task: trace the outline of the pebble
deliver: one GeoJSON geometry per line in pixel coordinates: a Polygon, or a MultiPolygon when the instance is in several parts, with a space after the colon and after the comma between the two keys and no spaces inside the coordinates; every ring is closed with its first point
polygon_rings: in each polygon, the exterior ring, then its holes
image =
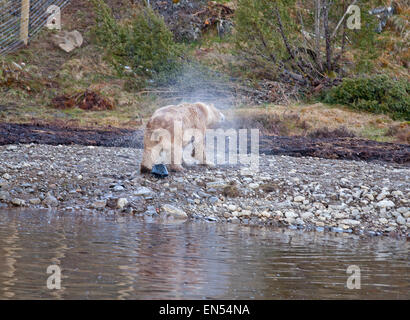
{"type": "Polygon", "coordinates": [[[294,202],[302,202],[306,199],[305,198],[304,196],[297,196],[295,197],[294,198],[294,202]]]}
{"type": "Polygon", "coordinates": [[[212,204],[214,204],[218,202],[219,200],[220,199],[214,196],[210,196],[212,197],[209,197],[208,201],[212,204]]]}
{"type": "Polygon", "coordinates": [[[138,189],[134,191],[134,195],[138,196],[142,196],[147,195],[152,193],[152,190],[148,188],[144,187],[142,187],[138,188],[138,189]]]}
{"type": "Polygon", "coordinates": [[[107,200],[103,199],[104,200],[98,200],[93,203],[93,207],[97,209],[101,209],[105,208],[107,204],[107,200]]]}
{"type": "Polygon", "coordinates": [[[38,198],[31,198],[33,199],[29,199],[29,203],[33,205],[39,205],[41,202],[42,201],[38,198]]]}
{"type": "Polygon", "coordinates": [[[403,192],[400,191],[400,190],[396,190],[391,193],[393,196],[398,198],[403,197],[403,192]]]}
{"type": "Polygon", "coordinates": [[[394,202],[393,202],[390,200],[383,200],[377,203],[377,205],[378,207],[383,208],[391,208],[395,206],[394,202]]]}
{"type": "Polygon", "coordinates": [[[289,211],[285,213],[285,217],[288,218],[295,218],[300,216],[296,213],[292,211],[289,211]]]}
{"type": "Polygon", "coordinates": [[[222,180],[220,181],[209,182],[206,184],[206,188],[208,189],[223,188],[227,186],[229,184],[226,181],[222,180]]]}
{"type": "Polygon", "coordinates": [[[115,185],[113,188],[113,191],[118,192],[123,191],[125,188],[123,186],[119,185],[115,185]]]}
{"type": "Polygon", "coordinates": [[[382,191],[377,197],[376,199],[379,201],[380,201],[386,198],[387,195],[388,197],[389,193],[386,191],[382,191]]]}
{"type": "Polygon", "coordinates": [[[312,212],[305,212],[301,214],[301,218],[305,220],[309,219],[314,216],[312,212]]]}
{"type": "Polygon", "coordinates": [[[125,198],[119,198],[117,201],[117,208],[122,209],[128,204],[128,200],[125,198]]]}
{"type": "Polygon", "coordinates": [[[230,204],[229,206],[228,204],[228,210],[232,211],[236,211],[237,207],[234,205],[230,204]]]}
{"type": "Polygon", "coordinates": [[[247,217],[251,216],[251,211],[249,210],[241,210],[238,214],[238,216],[243,217],[247,217]]]}
{"type": "Polygon", "coordinates": [[[403,225],[407,224],[406,223],[406,219],[400,215],[398,215],[396,220],[398,224],[403,225]]]}
{"type": "Polygon", "coordinates": [[[345,219],[340,221],[342,224],[351,225],[355,226],[360,225],[360,221],[349,219],[345,219]]]}
{"type": "Polygon", "coordinates": [[[382,224],[387,224],[388,222],[389,221],[385,218],[381,218],[377,220],[382,224]]]}
{"type": "Polygon", "coordinates": [[[234,224],[238,224],[240,223],[240,219],[236,217],[231,217],[233,218],[229,218],[228,221],[234,224]]]}
{"type": "Polygon", "coordinates": [[[8,200],[10,196],[9,193],[10,192],[4,191],[0,191],[0,201],[4,201],[8,200]]]}
{"type": "Polygon", "coordinates": [[[25,206],[25,201],[21,199],[17,198],[13,198],[11,201],[12,204],[16,206],[25,206]]]}
{"type": "Polygon", "coordinates": [[[157,214],[157,210],[156,210],[155,206],[147,206],[147,210],[143,213],[146,215],[155,215],[157,214]]]}
{"type": "Polygon", "coordinates": [[[203,198],[208,198],[210,195],[209,194],[204,192],[200,190],[200,191],[197,192],[198,195],[203,198]]]}

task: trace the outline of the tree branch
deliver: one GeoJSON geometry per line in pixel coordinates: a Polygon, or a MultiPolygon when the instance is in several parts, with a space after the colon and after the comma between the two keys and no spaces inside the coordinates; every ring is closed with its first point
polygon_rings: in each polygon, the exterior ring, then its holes
{"type": "Polygon", "coordinates": [[[355,5],[357,2],[357,0],[354,0],[352,4],[350,5],[349,6],[346,10],[344,14],[338,23],[335,29],[332,34],[331,38],[333,39],[335,37],[340,26],[344,20],[348,12],[348,8],[352,5],[355,5]]]}

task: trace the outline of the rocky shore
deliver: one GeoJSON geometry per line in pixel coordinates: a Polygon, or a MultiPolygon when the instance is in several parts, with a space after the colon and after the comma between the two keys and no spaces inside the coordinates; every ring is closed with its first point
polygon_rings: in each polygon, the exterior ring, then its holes
{"type": "Polygon", "coordinates": [[[202,219],[210,221],[245,224],[285,226],[309,230],[343,232],[374,235],[386,235],[409,238],[410,222],[410,167],[396,164],[298,157],[260,155],[260,172],[254,173],[242,166],[192,167],[181,173],[172,174],[167,178],[159,180],[149,175],[141,175],[137,172],[143,150],[127,148],[84,146],[60,146],[23,144],[0,146],[0,209],[21,207],[25,208],[62,210],[88,212],[92,214],[125,214],[140,215],[150,219],[202,219]]]}

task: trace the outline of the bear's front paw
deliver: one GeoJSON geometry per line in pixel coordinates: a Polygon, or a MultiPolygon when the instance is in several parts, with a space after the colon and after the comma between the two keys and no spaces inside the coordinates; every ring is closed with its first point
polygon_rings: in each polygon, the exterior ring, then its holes
{"type": "Polygon", "coordinates": [[[180,165],[171,165],[170,167],[170,171],[173,172],[180,172],[184,171],[184,168],[180,165]]]}
{"type": "Polygon", "coordinates": [[[199,165],[209,168],[214,168],[215,166],[215,164],[214,163],[210,163],[204,162],[206,163],[202,163],[199,165]]]}
{"type": "Polygon", "coordinates": [[[151,173],[151,170],[153,169],[146,167],[148,166],[141,165],[140,169],[140,173],[143,174],[151,173]]]}

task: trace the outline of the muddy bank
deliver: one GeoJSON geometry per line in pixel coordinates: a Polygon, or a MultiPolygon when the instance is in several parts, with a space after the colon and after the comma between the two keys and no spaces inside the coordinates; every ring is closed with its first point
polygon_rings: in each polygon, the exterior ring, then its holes
{"type": "MultiPolygon", "coordinates": [[[[410,165],[410,145],[379,142],[349,137],[315,138],[299,137],[260,136],[260,153],[268,155],[284,155],[300,157],[308,156],[329,159],[339,159],[387,162],[410,165]]],[[[12,124],[0,123],[0,145],[33,143],[55,145],[68,145],[75,144],[89,146],[143,148],[143,131],[117,128],[95,129],[80,128],[57,124],[46,125],[42,124],[12,124]]]]}
{"type": "Polygon", "coordinates": [[[152,216],[168,219],[196,219],[226,223],[284,226],[309,230],[343,232],[359,234],[382,234],[401,237],[409,237],[410,219],[410,168],[396,164],[297,157],[264,155],[259,158],[259,171],[253,172],[240,165],[234,166],[218,166],[214,168],[192,167],[181,173],[176,173],[161,181],[149,175],[141,175],[138,170],[142,155],[142,149],[129,148],[82,146],[58,146],[27,144],[0,146],[0,208],[13,208],[18,207],[38,209],[48,208],[76,212],[152,216]]]}
{"type": "Polygon", "coordinates": [[[24,144],[31,143],[53,145],[68,145],[75,144],[89,146],[120,147],[143,148],[143,132],[140,130],[134,130],[115,128],[98,129],[90,128],[82,128],[59,124],[20,124],[0,123],[0,145],[15,144],[24,144]]]}
{"type": "Polygon", "coordinates": [[[278,137],[272,136],[270,137],[261,137],[261,152],[266,154],[273,155],[281,154],[292,156],[308,156],[329,159],[340,159],[370,161],[378,161],[410,165],[410,145],[378,142],[375,141],[349,137],[337,138],[323,138],[319,139],[303,137],[278,137]]]}

